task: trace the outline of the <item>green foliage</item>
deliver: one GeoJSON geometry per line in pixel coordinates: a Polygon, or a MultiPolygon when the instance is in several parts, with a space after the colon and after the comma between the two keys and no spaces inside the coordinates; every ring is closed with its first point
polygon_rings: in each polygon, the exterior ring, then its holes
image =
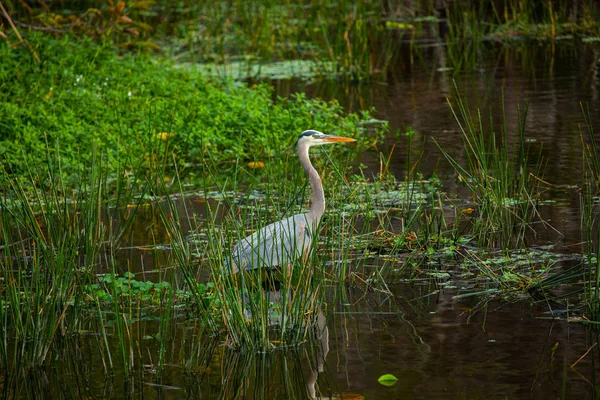
{"type": "Polygon", "coordinates": [[[398,379],[392,374],[384,374],[378,378],[378,382],[383,385],[386,386],[392,386],[397,383],[398,379]]]}
{"type": "Polygon", "coordinates": [[[176,68],[171,62],[154,60],[147,56],[117,57],[111,44],[97,45],[88,40],[78,41],[65,37],[60,40],[33,34],[28,39],[43,61],[38,65],[26,48],[13,49],[5,43],[0,44],[0,61],[3,67],[0,73],[0,156],[11,171],[23,172],[26,159],[43,160],[47,142],[59,142],[63,169],[68,175],[74,173],[89,157],[89,150],[95,142],[113,168],[125,159],[150,171],[164,164],[168,167],[174,163],[163,155],[173,152],[183,175],[209,155],[215,163],[223,164],[236,159],[267,158],[290,146],[301,131],[311,128],[334,134],[357,136],[361,133],[360,121],[369,118],[367,114],[345,114],[339,105],[318,100],[310,100],[300,94],[288,99],[272,100],[272,89],[266,85],[250,87],[240,82],[211,80],[199,73],[176,68]]]}

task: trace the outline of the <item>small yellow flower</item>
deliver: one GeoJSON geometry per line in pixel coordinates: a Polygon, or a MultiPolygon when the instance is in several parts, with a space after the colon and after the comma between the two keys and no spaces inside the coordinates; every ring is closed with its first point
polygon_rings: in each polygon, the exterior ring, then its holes
{"type": "Polygon", "coordinates": [[[161,132],[155,135],[158,140],[165,141],[166,141],[174,136],[174,134],[169,132],[161,132]]]}
{"type": "Polygon", "coordinates": [[[248,163],[248,167],[254,169],[260,168],[264,168],[265,167],[265,163],[260,161],[253,161],[248,163]]]}

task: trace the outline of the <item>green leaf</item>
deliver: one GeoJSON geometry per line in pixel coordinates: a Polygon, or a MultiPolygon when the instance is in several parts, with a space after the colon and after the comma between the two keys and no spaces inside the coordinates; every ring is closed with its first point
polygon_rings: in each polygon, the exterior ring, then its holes
{"type": "Polygon", "coordinates": [[[390,374],[384,374],[378,378],[378,382],[383,385],[386,386],[392,386],[399,380],[394,375],[390,374]]]}

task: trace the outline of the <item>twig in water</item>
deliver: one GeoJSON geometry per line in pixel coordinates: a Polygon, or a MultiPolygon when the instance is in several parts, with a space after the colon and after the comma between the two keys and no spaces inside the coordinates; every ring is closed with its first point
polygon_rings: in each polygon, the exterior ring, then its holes
{"type": "Polygon", "coordinates": [[[596,342],[576,361],[570,366],[571,369],[575,369],[573,368],[594,348],[597,344],[597,342],[596,342]]]}

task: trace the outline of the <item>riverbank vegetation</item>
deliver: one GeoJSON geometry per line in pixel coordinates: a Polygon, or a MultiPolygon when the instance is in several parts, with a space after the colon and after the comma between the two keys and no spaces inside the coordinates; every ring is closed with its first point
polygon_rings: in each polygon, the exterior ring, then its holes
{"type": "Polygon", "coordinates": [[[247,77],[283,76],[324,77],[345,77],[359,82],[381,76],[401,57],[408,57],[411,62],[423,67],[421,60],[423,48],[445,46],[448,54],[439,68],[459,71],[480,68],[489,56],[505,46],[521,46],[524,41],[548,42],[565,41],[592,42],[600,40],[599,8],[595,1],[544,1],[540,0],[417,2],[371,0],[355,2],[339,1],[308,1],[279,3],[268,0],[249,3],[242,1],[220,2],[181,2],[176,5],[163,1],[142,1],[120,2],[110,0],[86,6],[69,2],[53,2],[43,8],[36,4],[26,8],[20,1],[7,1],[7,21],[12,15],[13,25],[7,24],[5,30],[32,29],[56,37],[75,34],[102,40],[111,39],[120,49],[149,52],[171,56],[179,63],[206,64],[205,70],[220,76],[247,77]]]}
{"type": "MultiPolygon", "coordinates": [[[[95,145],[101,148],[109,166],[131,164],[138,170],[151,170],[177,166],[181,175],[192,174],[200,169],[208,154],[223,172],[232,170],[235,161],[259,161],[278,156],[291,146],[299,126],[318,126],[325,131],[355,136],[368,129],[363,124],[370,119],[368,113],[347,115],[336,105],[298,95],[288,99],[273,99],[272,89],[267,85],[248,85],[235,81],[209,79],[198,72],[186,71],[175,67],[172,62],[158,62],[145,55],[119,57],[111,45],[97,45],[88,40],[75,41],[33,34],[28,39],[33,50],[45,61],[37,64],[27,48],[12,49],[5,41],[1,46],[2,72],[0,101],[3,112],[0,130],[0,155],[5,157],[5,169],[23,172],[28,157],[34,160],[44,160],[49,147],[55,148],[61,158],[61,167],[69,177],[89,160],[89,150],[95,145]]],[[[385,128],[372,129],[373,140],[378,140],[385,128]]]]}

